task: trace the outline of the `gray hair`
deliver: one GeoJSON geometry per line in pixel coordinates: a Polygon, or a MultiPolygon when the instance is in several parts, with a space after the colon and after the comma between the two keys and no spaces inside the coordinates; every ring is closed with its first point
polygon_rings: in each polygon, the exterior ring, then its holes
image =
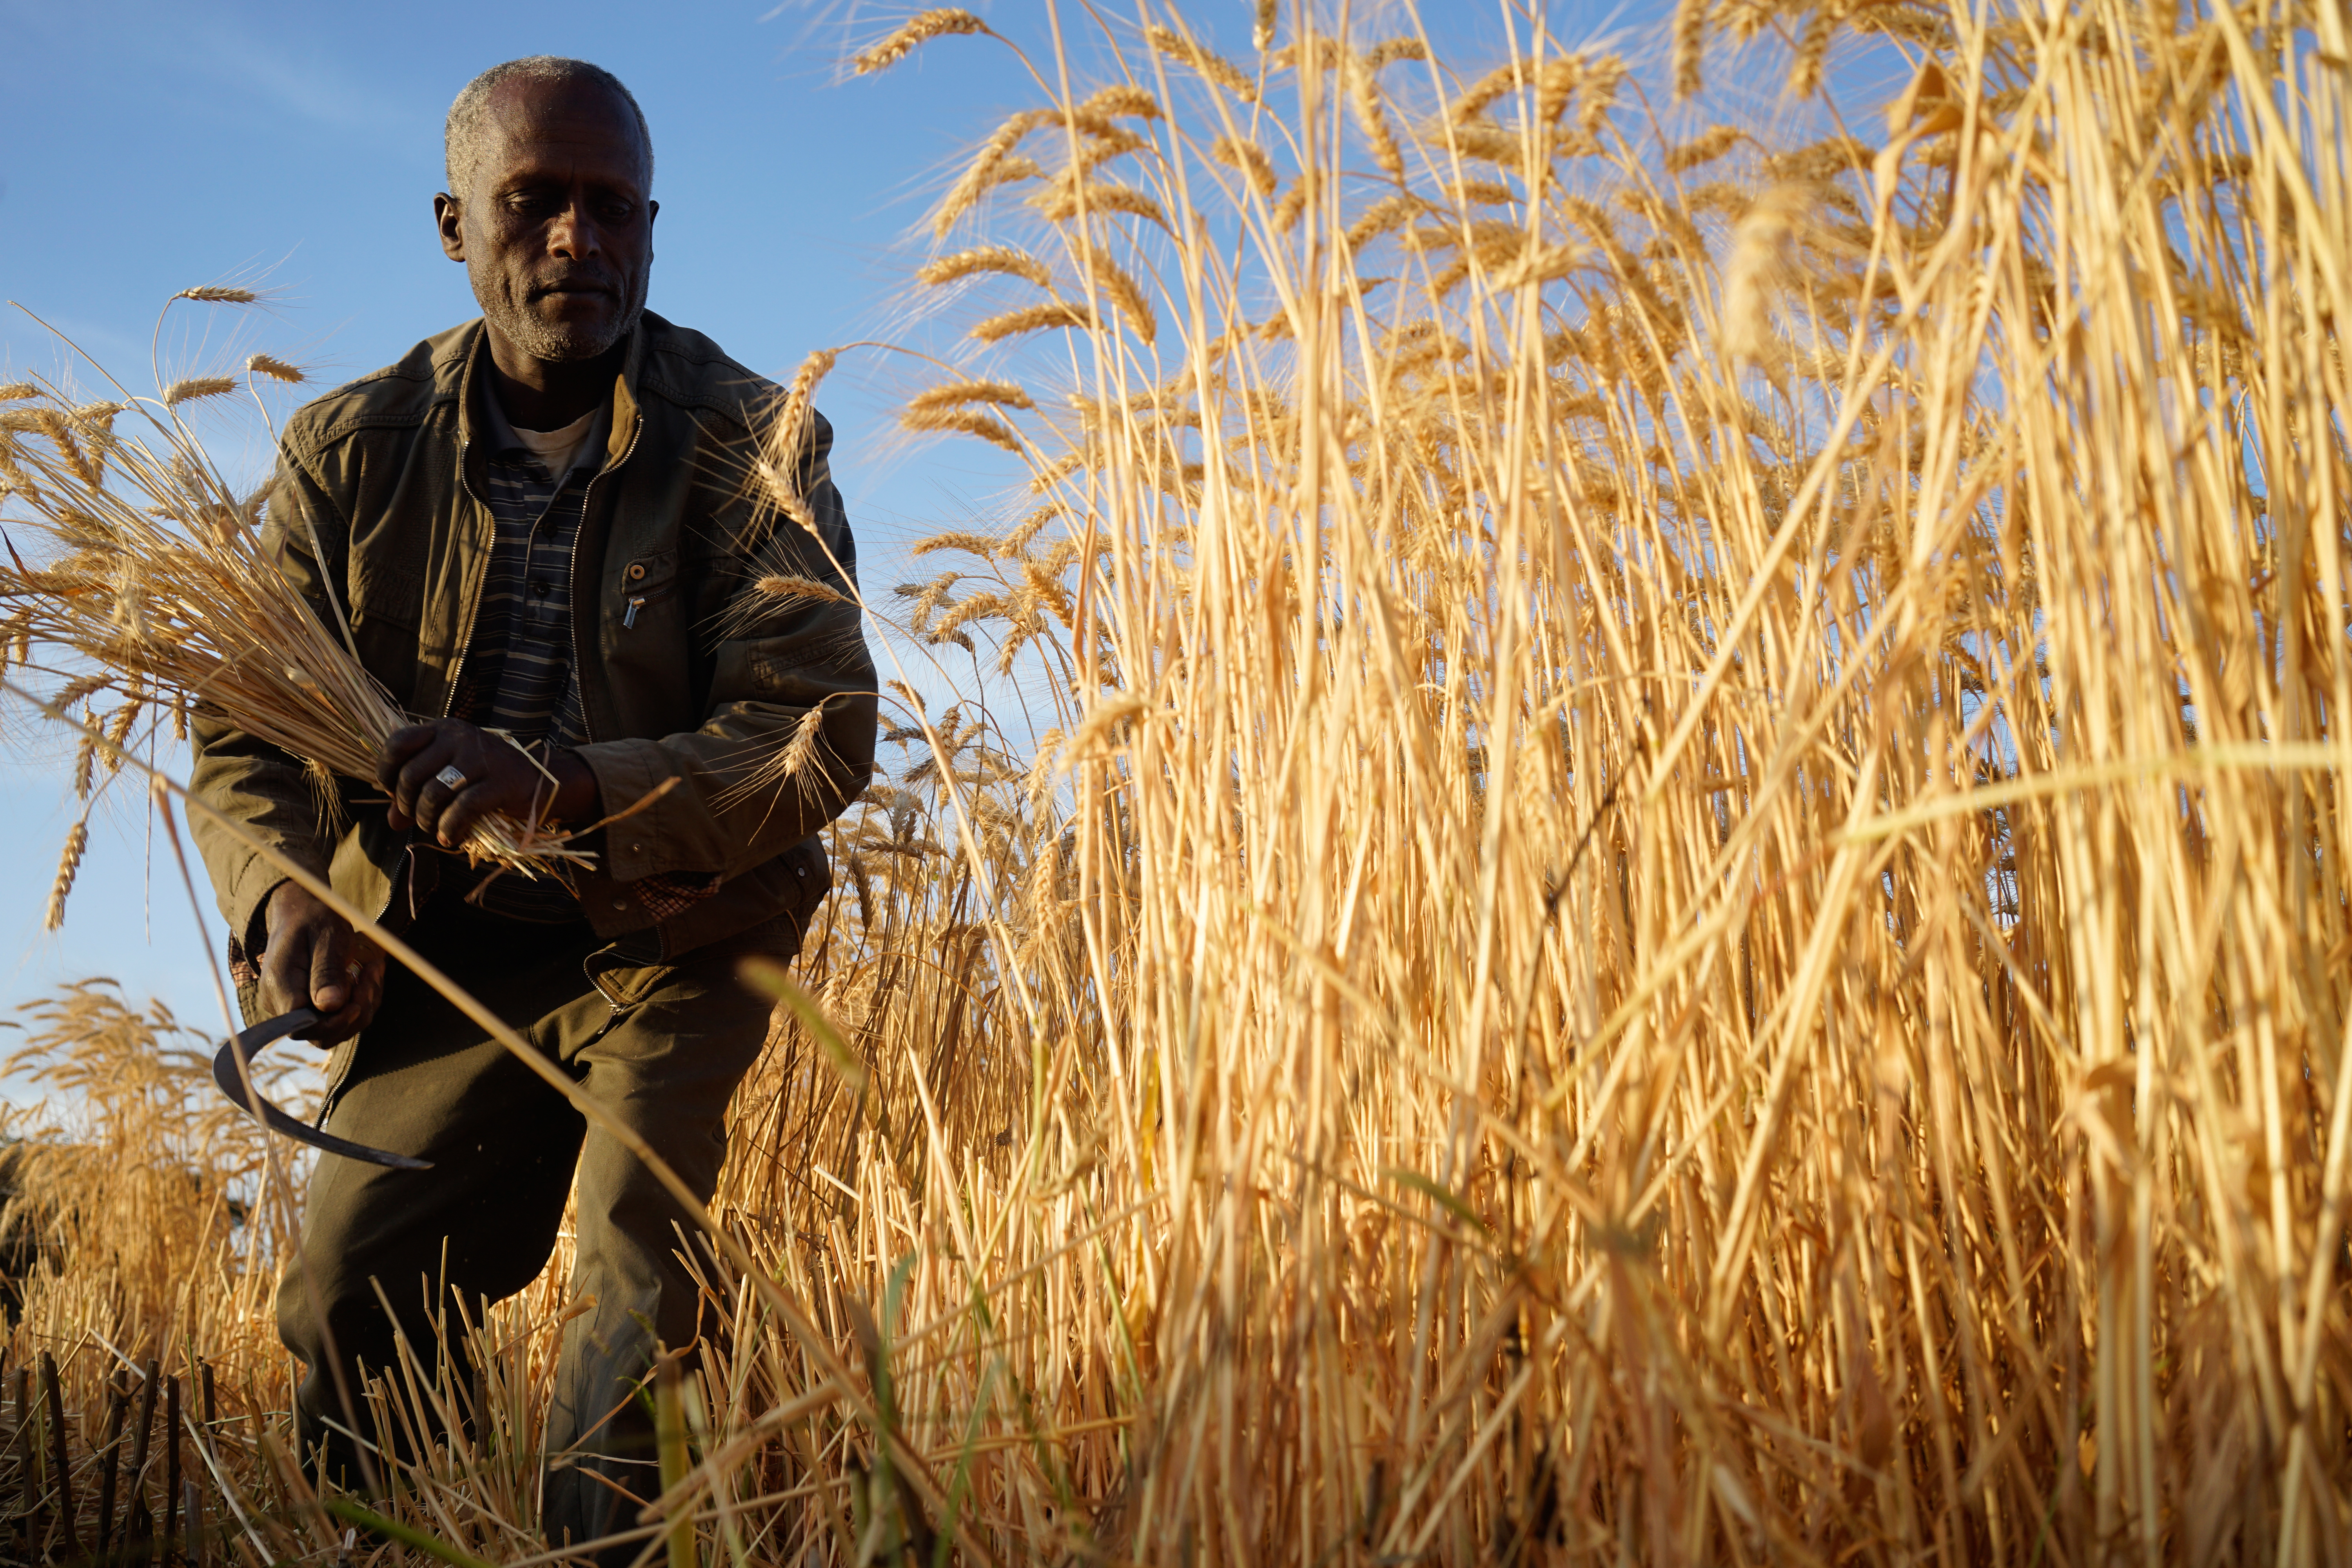
{"type": "Polygon", "coordinates": [[[510,79],[560,82],[587,82],[607,89],[625,103],[635,120],[643,150],[648,187],[653,176],[654,156],[649,130],[643,111],[631,91],[612,73],[589,62],[562,57],[535,56],[509,61],[489,68],[470,80],[452,103],[445,125],[445,170],[449,194],[462,202],[466,199],[483,149],[490,96],[499,85],[510,79]]]}

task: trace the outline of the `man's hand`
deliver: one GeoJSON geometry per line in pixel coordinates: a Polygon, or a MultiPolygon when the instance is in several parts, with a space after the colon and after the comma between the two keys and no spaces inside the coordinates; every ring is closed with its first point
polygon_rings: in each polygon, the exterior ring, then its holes
{"type": "Polygon", "coordinates": [[[580,824],[594,819],[601,796],[593,773],[573,752],[558,752],[546,763],[556,784],[514,745],[461,720],[444,719],[401,729],[389,739],[379,764],[379,781],[392,797],[389,822],[395,830],[414,825],[448,848],[457,848],[484,817],[500,813],[524,825],[541,816],[580,824]],[[451,769],[459,784],[442,774],[451,769]]]}
{"type": "Polygon", "coordinates": [[[356,1034],[370,1022],[382,1000],[385,961],[383,953],[359,936],[343,918],[299,884],[289,879],[274,889],[266,904],[266,943],[261,959],[261,995],[267,1016],[276,1016],[307,1005],[321,1016],[321,1022],[295,1037],[324,1047],[356,1034]]]}

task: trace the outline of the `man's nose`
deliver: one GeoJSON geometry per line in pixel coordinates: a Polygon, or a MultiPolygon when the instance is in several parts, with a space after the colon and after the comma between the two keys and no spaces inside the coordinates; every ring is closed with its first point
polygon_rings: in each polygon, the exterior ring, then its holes
{"type": "Polygon", "coordinates": [[[583,259],[598,255],[602,247],[599,227],[583,200],[576,198],[567,204],[555,216],[549,232],[549,249],[551,254],[570,259],[583,259]]]}

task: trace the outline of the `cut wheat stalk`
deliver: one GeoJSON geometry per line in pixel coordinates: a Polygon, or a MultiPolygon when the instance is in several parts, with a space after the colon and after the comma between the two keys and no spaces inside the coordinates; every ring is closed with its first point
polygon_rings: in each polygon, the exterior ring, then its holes
{"type": "MultiPolygon", "coordinates": [[[[7,532],[7,560],[0,564],[0,608],[19,644],[46,645],[96,668],[72,684],[83,698],[104,686],[162,699],[162,711],[196,704],[331,775],[373,784],[385,742],[411,721],[362,665],[341,628],[342,606],[331,602],[328,626],[265,551],[259,521],[268,486],[241,497],[229,486],[176,410],[181,404],[236,389],[235,377],[184,377],[152,398],[76,406],[57,385],[33,384],[0,408],[0,521],[7,532]],[[144,419],[145,430],[127,435],[115,428],[127,416],[144,419]]],[[[550,826],[494,816],[478,826],[463,848],[471,858],[537,877],[593,859],[550,826]]],[[[252,356],[246,375],[299,381],[296,367],[266,355],[252,356]]]]}

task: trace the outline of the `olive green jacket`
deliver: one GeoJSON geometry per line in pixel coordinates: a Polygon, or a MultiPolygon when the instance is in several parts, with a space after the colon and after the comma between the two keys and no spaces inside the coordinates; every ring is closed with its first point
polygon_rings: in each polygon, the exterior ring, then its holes
{"type": "MultiPolygon", "coordinates": [[[[854,591],[854,544],[827,465],[831,428],[815,415],[796,479],[815,524],[814,534],[750,496],[752,449],[781,395],[706,338],[646,312],[630,338],[615,391],[605,466],[591,483],[572,562],[573,643],[589,741],[579,749],[614,814],[675,778],[667,795],[601,834],[595,868],[574,874],[586,917],[618,962],[659,963],[768,921],[804,923],[829,882],[814,834],[862,790],[872,770],[877,680],[853,603],[760,595],[759,578],[782,573],[854,591]],[[641,878],[721,878],[717,890],[661,920],[630,889],[641,878]],[[807,712],[824,707],[814,766],[777,783],[773,765],[807,712]]],[[[478,320],[421,342],[398,363],[309,403],[288,423],[262,541],[330,628],[339,620],[322,589],[331,583],[363,664],[404,710],[424,719],[446,714],[467,649],[494,535],[472,434],[475,383],[488,345],[478,320]]],[[[401,930],[443,876],[480,876],[389,825],[377,786],[341,780],[340,824],[326,817],[299,761],[198,707],[192,794],[401,930]]],[[[247,975],[262,905],[285,873],[198,813],[192,825],[247,975]]]]}

